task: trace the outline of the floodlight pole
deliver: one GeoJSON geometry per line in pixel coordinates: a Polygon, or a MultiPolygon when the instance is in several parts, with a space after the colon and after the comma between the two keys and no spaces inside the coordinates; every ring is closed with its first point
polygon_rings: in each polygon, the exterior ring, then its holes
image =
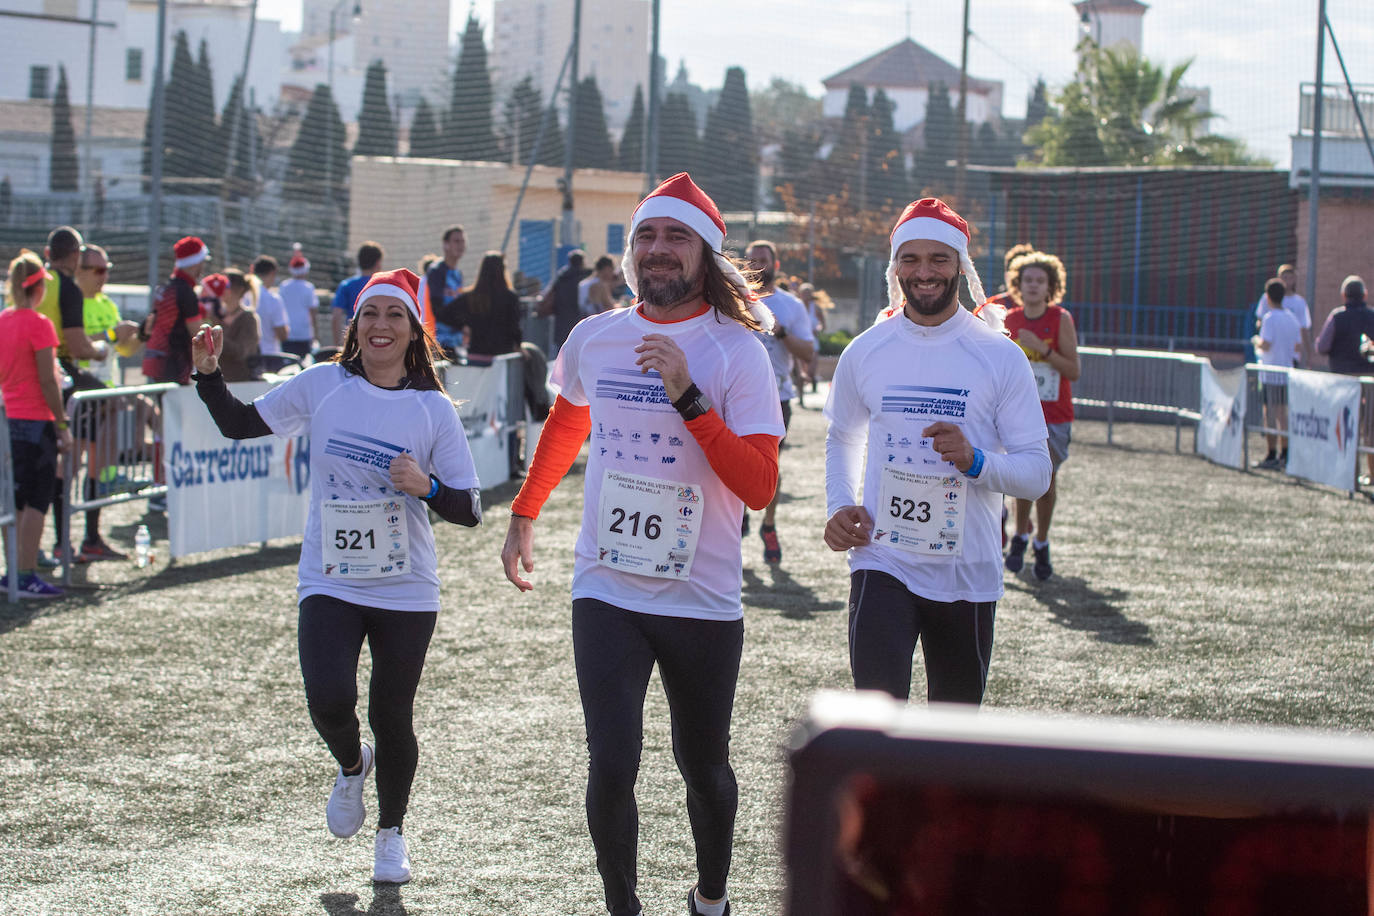
{"type": "Polygon", "coordinates": [[[576,222],[574,206],[573,178],[575,159],[577,100],[580,88],[579,79],[580,26],[582,5],[581,0],[574,0],[573,9],[572,37],[570,57],[570,75],[564,175],[563,180],[562,245],[575,245],[576,222]]]}
{"type": "Polygon", "coordinates": [[[1323,129],[1323,81],[1326,20],[1326,0],[1319,0],[1314,98],[1313,103],[1313,128],[1309,174],[1308,229],[1308,244],[1305,286],[1308,302],[1315,305],[1317,290],[1316,285],[1317,264],[1321,153],[1321,141],[1323,129]]]}
{"type": "Polygon", "coordinates": [[[151,118],[148,227],[148,283],[150,296],[149,305],[150,311],[152,304],[151,295],[156,289],[159,278],[158,257],[161,247],[161,217],[162,179],[165,109],[165,82],[163,77],[165,62],[166,0],[158,0],[157,11],[155,66],[154,70],[151,118]]]}
{"type": "Polygon", "coordinates": [[[959,96],[956,115],[957,151],[955,182],[955,196],[962,201],[964,192],[965,176],[968,154],[967,132],[966,127],[968,82],[968,49],[970,30],[970,0],[964,0],[962,33],[959,96]]]}
{"type": "Polygon", "coordinates": [[[645,194],[658,184],[658,147],[660,96],[658,76],[660,0],[653,0],[651,12],[651,44],[649,68],[649,93],[644,146],[644,170],[646,179],[645,194]]]}

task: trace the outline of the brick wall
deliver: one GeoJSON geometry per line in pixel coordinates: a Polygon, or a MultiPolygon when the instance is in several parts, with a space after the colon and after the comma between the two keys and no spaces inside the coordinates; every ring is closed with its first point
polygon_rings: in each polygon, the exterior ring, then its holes
{"type": "MultiPolygon", "coordinates": [[[[1361,275],[1367,283],[1374,282],[1374,193],[1323,193],[1319,206],[1317,267],[1315,301],[1311,303],[1314,337],[1318,334],[1329,313],[1343,302],[1339,290],[1342,279],[1351,274],[1361,275]]],[[[1305,290],[1308,259],[1308,200],[1305,195],[1297,197],[1296,242],[1299,291],[1305,290]]],[[[1318,357],[1319,365],[1325,365],[1324,359],[1318,357]]]]}

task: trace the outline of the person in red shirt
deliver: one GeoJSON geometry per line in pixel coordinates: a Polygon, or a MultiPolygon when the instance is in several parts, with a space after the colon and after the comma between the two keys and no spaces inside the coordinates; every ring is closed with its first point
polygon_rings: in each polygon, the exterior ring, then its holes
{"type": "MultiPolygon", "coordinates": [[[[1075,325],[1069,312],[1059,305],[1066,287],[1066,272],[1059,257],[1036,250],[1012,260],[1008,274],[1008,285],[1016,303],[1007,313],[1004,327],[1030,359],[1048,431],[1048,441],[1053,470],[1048,491],[1035,502],[1034,575],[1044,581],[1053,574],[1049,548],[1049,531],[1055,505],[1057,469],[1067,459],[1073,413],[1071,384],[1081,376],[1075,325]]],[[[1016,499],[1016,533],[1011,540],[1005,563],[1007,569],[1018,573],[1023,566],[1026,547],[1032,531],[1031,500],[1016,499]]]]}
{"type": "Polygon", "coordinates": [[[10,576],[16,576],[19,594],[27,598],[50,598],[63,596],[63,590],[43,580],[35,573],[44,517],[55,491],[58,452],[71,449],[72,437],[67,428],[58,379],[56,357],[58,338],[51,321],[35,309],[43,299],[49,275],[39,257],[26,249],[10,263],[8,297],[12,305],[0,313],[0,388],[9,429],[13,467],[15,508],[17,512],[17,568],[8,570],[0,586],[8,589],[10,576]]]}

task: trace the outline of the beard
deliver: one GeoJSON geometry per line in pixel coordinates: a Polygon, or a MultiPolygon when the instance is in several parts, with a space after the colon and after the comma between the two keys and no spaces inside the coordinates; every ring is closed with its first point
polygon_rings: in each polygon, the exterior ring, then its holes
{"type": "Polygon", "coordinates": [[[638,296],[644,303],[658,307],[669,307],[687,298],[693,292],[693,285],[681,271],[681,265],[674,261],[662,259],[652,260],[647,259],[636,265],[638,276],[638,296]],[[646,269],[662,266],[677,266],[679,270],[678,276],[659,279],[646,276],[646,269]]]}
{"type": "Polygon", "coordinates": [[[957,298],[959,287],[960,275],[956,274],[946,284],[945,289],[932,297],[928,294],[918,294],[915,290],[915,280],[909,280],[902,284],[902,291],[907,304],[911,306],[918,314],[925,316],[937,315],[947,309],[957,298]]]}

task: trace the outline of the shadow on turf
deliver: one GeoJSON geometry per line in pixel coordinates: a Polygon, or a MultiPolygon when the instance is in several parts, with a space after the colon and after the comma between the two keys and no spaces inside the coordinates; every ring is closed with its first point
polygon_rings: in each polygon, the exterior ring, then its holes
{"type": "Polygon", "coordinates": [[[1097,640],[1113,644],[1144,647],[1154,645],[1148,625],[1128,619],[1117,606],[1129,595],[1125,590],[1115,588],[1103,591],[1092,588],[1083,578],[1055,576],[1049,581],[1033,585],[1019,577],[1008,581],[1008,587],[1018,589],[1044,606],[1051,614],[1052,621],[1073,630],[1088,632],[1097,640]]]}
{"type": "Polygon", "coordinates": [[[321,894],[320,900],[328,916],[404,916],[408,913],[401,900],[399,886],[392,884],[376,884],[374,888],[374,894],[370,905],[366,911],[357,909],[358,895],[349,893],[339,893],[321,894]]]}
{"type": "Polygon", "coordinates": [[[742,601],[746,606],[760,609],[781,611],[783,616],[789,619],[802,620],[811,620],[815,613],[841,610],[845,605],[841,602],[824,602],[819,600],[811,589],[801,586],[782,567],[769,565],[771,583],[763,579],[752,568],[746,567],[743,571],[742,601]]]}

